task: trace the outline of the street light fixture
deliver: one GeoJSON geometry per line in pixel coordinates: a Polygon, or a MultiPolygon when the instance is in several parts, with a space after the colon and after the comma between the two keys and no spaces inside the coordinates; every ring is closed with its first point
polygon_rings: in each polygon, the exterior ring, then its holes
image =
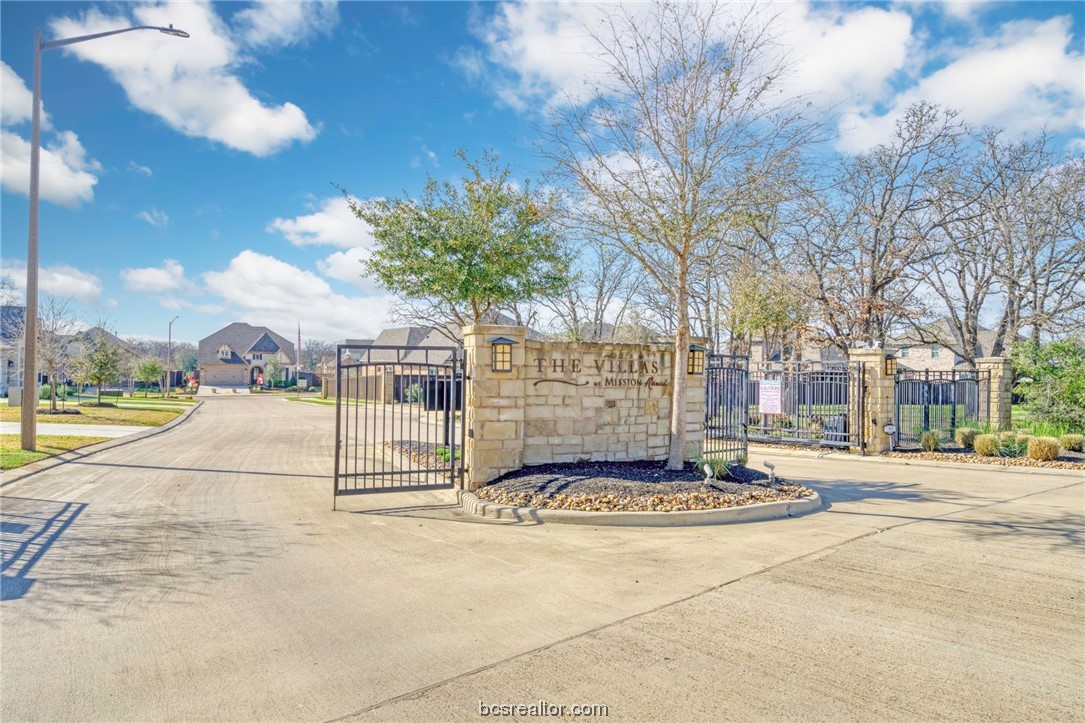
{"type": "Polygon", "coordinates": [[[169,322],[168,329],[167,356],[166,392],[165,397],[169,397],[172,390],[172,324],[180,317],[177,315],[169,322]]]}
{"type": "Polygon", "coordinates": [[[38,282],[39,261],[38,256],[40,139],[41,111],[41,52],[82,42],[139,30],[155,30],[175,37],[186,38],[191,37],[186,31],[173,28],[172,24],[167,27],[153,26],[137,26],[88,35],[43,42],[40,29],[35,30],[34,53],[34,68],[29,200],[26,300],[24,315],[24,354],[20,433],[22,450],[36,451],[36,417],[38,397],[37,380],[38,282]]]}

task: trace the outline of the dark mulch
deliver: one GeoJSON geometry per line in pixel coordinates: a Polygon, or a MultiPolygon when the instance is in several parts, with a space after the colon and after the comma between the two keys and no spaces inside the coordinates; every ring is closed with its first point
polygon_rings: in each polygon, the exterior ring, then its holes
{"type": "Polygon", "coordinates": [[[82,413],[77,409],[58,409],[54,410],[46,409],[38,409],[36,413],[39,415],[78,415],[82,413]]]}
{"type": "Polygon", "coordinates": [[[541,494],[548,496],[582,494],[593,495],[606,494],[635,497],[705,491],[732,494],[742,494],[755,487],[768,491],[788,484],[779,480],[771,486],[767,475],[759,471],[741,467],[735,468],[730,479],[706,481],[703,472],[699,472],[693,463],[688,463],[682,471],[666,471],[664,462],[641,461],[637,462],[588,462],[532,466],[507,474],[487,486],[511,493],[541,494]]]}
{"type": "Polygon", "coordinates": [[[105,402],[88,401],[84,402],[80,402],[79,407],[106,408],[114,408],[118,406],[113,403],[105,402]]]}

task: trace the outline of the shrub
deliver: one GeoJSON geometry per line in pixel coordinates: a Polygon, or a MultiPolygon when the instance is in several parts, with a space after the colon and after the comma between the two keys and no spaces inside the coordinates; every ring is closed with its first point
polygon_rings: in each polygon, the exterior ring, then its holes
{"type": "Polygon", "coordinates": [[[1018,437],[1028,437],[1035,436],[1034,430],[1030,429],[1019,429],[1015,430],[1018,437]]]}
{"type": "Polygon", "coordinates": [[[938,451],[941,445],[942,439],[941,432],[937,430],[930,430],[922,433],[920,437],[920,445],[925,451],[932,452],[938,451]]]}
{"type": "Polygon", "coordinates": [[[1064,434],[1058,439],[1060,447],[1068,451],[1080,452],[1085,451],[1085,435],[1079,434],[1064,434]]]}
{"type": "Polygon", "coordinates": [[[1004,431],[998,434],[1000,442],[1006,444],[1015,442],[1017,437],[1017,432],[1011,431],[1004,431]]]}
{"type": "Polygon", "coordinates": [[[962,447],[970,449],[973,448],[974,439],[979,435],[980,430],[972,428],[957,428],[954,437],[957,444],[962,447]]]}
{"type": "Polygon", "coordinates": [[[1040,346],[1032,341],[1014,344],[1012,352],[1015,377],[1017,381],[1014,391],[1025,398],[1025,408],[1031,421],[1068,427],[1067,432],[1078,431],[1085,427],[1085,344],[1080,341],[1059,341],[1040,346]]]}
{"type": "Polygon", "coordinates": [[[989,434],[985,435],[976,435],[973,441],[973,448],[978,455],[991,457],[998,456],[1000,448],[999,438],[994,435],[989,434]]]}
{"type": "Polygon", "coordinates": [[[1028,457],[1035,460],[1048,461],[1053,461],[1058,458],[1059,450],[1059,444],[1057,439],[1053,437],[1034,437],[1029,439],[1027,446],[1027,453],[1028,457]]]}

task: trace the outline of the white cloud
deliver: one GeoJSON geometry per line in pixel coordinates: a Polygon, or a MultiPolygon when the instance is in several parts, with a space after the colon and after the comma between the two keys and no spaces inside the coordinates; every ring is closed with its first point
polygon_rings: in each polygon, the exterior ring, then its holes
{"type": "MultiPolygon", "coordinates": [[[[40,266],[38,275],[39,292],[62,298],[67,298],[91,306],[102,306],[113,307],[117,305],[114,299],[102,299],[102,285],[99,277],[67,265],[40,266]]],[[[24,261],[5,260],[3,273],[11,279],[20,293],[25,295],[27,269],[24,261]]]]}
{"type": "Polygon", "coordinates": [[[185,277],[184,267],[178,261],[171,259],[165,259],[160,267],[148,267],[126,268],[121,269],[120,276],[127,290],[138,293],[155,294],[164,294],[189,289],[192,285],[185,277]]]}
{"type": "Polygon", "coordinates": [[[284,2],[277,0],[260,0],[251,7],[235,13],[234,20],[248,45],[255,47],[282,47],[303,43],[321,34],[329,34],[339,20],[337,2],[327,0],[303,2],[284,2]]]}
{"type": "Polygon", "coordinates": [[[375,281],[363,275],[363,269],[362,262],[370,257],[370,249],[363,247],[355,247],[345,251],[332,253],[324,259],[317,261],[317,266],[321,273],[330,278],[346,282],[352,284],[361,290],[369,292],[377,292],[379,288],[375,281]]]}
{"type": "MultiPolygon", "coordinates": [[[[41,150],[39,168],[39,191],[41,199],[72,208],[93,200],[93,190],[99,179],[93,174],[102,168],[97,162],[86,158],[85,151],[74,133],[66,131],[58,134],[55,140],[44,145],[41,150]]],[[[3,186],[8,191],[28,195],[30,171],[30,143],[25,139],[4,129],[0,134],[0,174],[3,186]]]]}
{"type": "Polygon", "coordinates": [[[877,114],[868,106],[857,107],[842,118],[840,148],[849,151],[864,150],[890,137],[896,120],[910,104],[919,100],[927,100],[961,110],[963,120],[973,124],[1005,127],[1012,135],[1034,132],[1046,127],[1056,132],[1085,129],[1085,82],[1085,57],[1075,49],[1070,18],[1062,15],[1043,22],[1025,20],[1005,23],[996,36],[976,40],[943,67],[933,72],[893,98],[886,113],[877,114]]]}
{"type": "MultiPolygon", "coordinates": [[[[31,121],[33,98],[32,93],[19,75],[4,62],[0,61],[0,123],[7,126],[31,121]]],[[[41,122],[44,129],[49,127],[48,118],[43,109],[41,122]]]]}
{"type": "MultiPolygon", "coordinates": [[[[165,121],[172,128],[191,137],[206,138],[257,156],[269,155],[296,141],[307,142],[318,134],[301,109],[288,101],[280,105],[265,104],[256,98],[232,71],[243,59],[229,29],[206,3],[165,3],[132,6],[129,15],[109,16],[92,7],[77,18],[62,17],[50,21],[50,29],[58,36],[74,36],[95,33],[130,24],[162,26],[171,24],[192,34],[189,39],[180,39],[152,32],[133,33],[122,42],[93,42],[70,46],[64,51],[104,67],[125,91],[132,105],[165,121]]],[[[125,6],[110,6],[122,14],[129,9],[125,6]]]]}
{"type": "Polygon", "coordinates": [[[324,279],[317,275],[270,256],[247,250],[235,256],[224,271],[204,273],[203,278],[209,291],[221,297],[226,305],[240,320],[277,329],[292,329],[300,320],[306,326],[307,334],[317,338],[375,337],[387,317],[393,298],[387,295],[347,296],[336,293],[324,279]]]}
{"type": "Polygon", "coordinates": [[[136,214],[136,218],[144,221],[152,226],[160,228],[169,225],[169,219],[168,214],[153,208],[148,211],[142,211],[136,214]]]}
{"type": "Polygon", "coordinates": [[[328,245],[350,248],[358,246],[370,246],[373,242],[373,232],[371,227],[353,214],[346,198],[340,195],[327,198],[321,202],[319,209],[313,213],[292,218],[274,218],[266,228],[268,232],[279,233],[296,246],[315,245],[328,245]]]}
{"type": "Polygon", "coordinates": [[[146,166],[138,164],[133,161],[130,161],[127,167],[128,171],[145,175],[152,178],[153,174],[152,169],[146,166]]]}

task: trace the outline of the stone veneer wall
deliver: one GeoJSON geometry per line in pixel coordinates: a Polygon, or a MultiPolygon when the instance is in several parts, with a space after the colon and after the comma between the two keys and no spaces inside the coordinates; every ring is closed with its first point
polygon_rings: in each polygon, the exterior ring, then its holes
{"type": "MultiPolygon", "coordinates": [[[[583,461],[661,460],[667,457],[670,441],[670,421],[673,351],[668,344],[618,344],[614,343],[526,341],[522,326],[471,326],[464,329],[468,383],[466,458],[469,489],[477,488],[508,472],[529,465],[583,461]],[[515,340],[512,372],[493,372],[491,366],[491,340],[497,336],[515,340]]],[[[692,460],[700,454],[703,436],[704,406],[704,376],[688,376],[686,428],[687,432],[686,458],[692,460]]]]}

